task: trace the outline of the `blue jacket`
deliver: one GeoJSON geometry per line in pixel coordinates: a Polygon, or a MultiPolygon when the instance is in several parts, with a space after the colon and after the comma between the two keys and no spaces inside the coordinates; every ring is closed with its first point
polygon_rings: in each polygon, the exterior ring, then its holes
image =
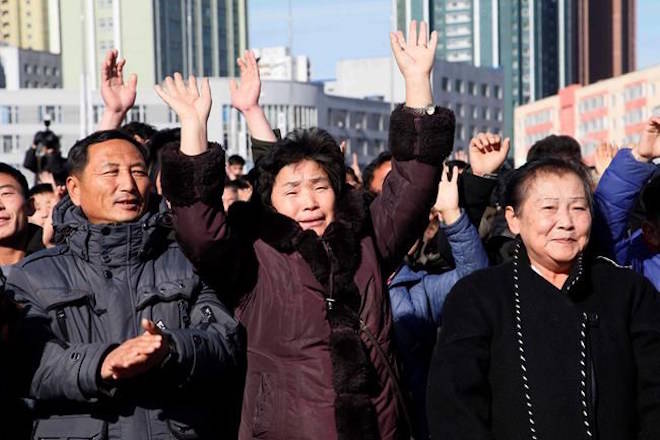
{"type": "Polygon", "coordinates": [[[606,248],[620,265],[631,266],[633,270],[646,276],[654,285],[656,289],[660,289],[660,254],[652,252],[644,243],[641,230],[637,230],[630,234],[628,230],[628,222],[637,198],[646,182],[652,177],[657,168],[654,164],[639,162],[633,157],[630,149],[622,149],[617,154],[608,168],[603,175],[595,192],[594,197],[597,214],[596,233],[601,244],[605,244],[606,248]]]}
{"type": "Polygon", "coordinates": [[[402,378],[411,394],[411,414],[415,439],[428,438],[425,403],[427,375],[438,328],[441,324],[442,309],[446,297],[456,282],[470,273],[488,266],[488,258],[476,229],[470,222],[464,211],[453,225],[442,226],[449,242],[455,262],[456,269],[440,274],[429,274],[425,271],[416,272],[406,265],[402,266],[389,283],[389,291],[394,321],[394,337],[402,364],[402,378]]]}

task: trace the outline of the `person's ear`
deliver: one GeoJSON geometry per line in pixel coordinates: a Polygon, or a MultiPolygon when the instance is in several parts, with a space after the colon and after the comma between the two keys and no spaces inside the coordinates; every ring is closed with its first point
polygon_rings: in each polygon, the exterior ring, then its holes
{"type": "Polygon", "coordinates": [[[29,217],[33,216],[36,212],[35,203],[34,197],[31,197],[26,200],[25,208],[26,206],[26,215],[29,217]]]}
{"type": "Polygon", "coordinates": [[[78,177],[74,175],[70,175],[72,176],[67,177],[66,186],[69,196],[72,201],[76,206],[80,206],[80,181],[78,177]]]}
{"type": "Polygon", "coordinates": [[[505,209],[505,216],[508,226],[510,230],[514,235],[518,235],[520,232],[520,220],[512,206],[507,206],[505,209]]]}

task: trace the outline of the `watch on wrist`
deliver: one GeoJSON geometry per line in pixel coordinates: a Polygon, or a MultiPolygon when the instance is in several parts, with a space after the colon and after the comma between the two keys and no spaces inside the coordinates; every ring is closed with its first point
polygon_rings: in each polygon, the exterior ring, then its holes
{"type": "Polygon", "coordinates": [[[412,107],[404,106],[405,109],[415,115],[420,116],[429,115],[433,115],[435,112],[436,107],[432,104],[430,104],[424,107],[412,107]]]}

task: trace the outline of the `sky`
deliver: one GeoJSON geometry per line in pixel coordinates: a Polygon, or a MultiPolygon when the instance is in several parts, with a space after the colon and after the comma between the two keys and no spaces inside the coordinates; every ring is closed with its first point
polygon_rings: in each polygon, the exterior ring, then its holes
{"type": "MultiPolygon", "coordinates": [[[[335,63],[342,59],[376,57],[388,56],[390,52],[388,35],[390,28],[392,0],[291,0],[293,21],[292,46],[294,55],[308,55],[310,59],[313,80],[331,79],[335,77],[335,63]]],[[[252,48],[279,46],[288,46],[288,10],[289,0],[248,0],[249,26],[249,43],[252,48]]],[[[637,67],[642,68],[660,64],[660,27],[657,23],[660,12],[660,0],[637,0],[637,67]]]]}

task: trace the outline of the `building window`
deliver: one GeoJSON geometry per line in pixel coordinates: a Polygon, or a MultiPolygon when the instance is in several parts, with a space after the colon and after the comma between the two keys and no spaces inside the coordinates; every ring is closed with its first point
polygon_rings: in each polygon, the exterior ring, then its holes
{"type": "Polygon", "coordinates": [[[454,91],[457,93],[462,93],[464,92],[463,81],[459,79],[456,79],[455,82],[455,86],[454,91]]]}
{"type": "Polygon", "coordinates": [[[442,90],[447,92],[450,91],[450,82],[448,78],[447,77],[443,77],[441,81],[442,90]]]}
{"type": "Polygon", "coordinates": [[[485,97],[489,97],[490,95],[490,89],[488,84],[482,84],[481,87],[481,95],[485,97]]]}
{"type": "Polygon", "coordinates": [[[12,138],[12,136],[8,135],[4,135],[3,137],[2,135],[3,152],[6,153],[11,153],[13,145],[12,138]]]}
{"type": "Polygon", "coordinates": [[[476,86],[474,82],[472,81],[471,80],[468,84],[468,93],[473,96],[476,96],[477,92],[476,86]]]}

